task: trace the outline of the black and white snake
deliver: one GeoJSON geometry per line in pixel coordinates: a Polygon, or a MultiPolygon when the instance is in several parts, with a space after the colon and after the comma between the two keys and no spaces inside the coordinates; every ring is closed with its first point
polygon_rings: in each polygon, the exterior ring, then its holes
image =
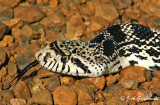
{"type": "Polygon", "coordinates": [[[113,73],[117,72],[126,67],[131,66],[139,66],[144,67],[148,70],[160,70],[160,31],[149,27],[136,24],[124,23],[125,24],[115,25],[107,28],[99,33],[93,40],[89,41],[55,41],[45,47],[40,49],[35,55],[37,60],[31,63],[18,74],[13,80],[18,78],[15,84],[19,81],[22,76],[32,67],[38,64],[42,65],[46,69],[51,71],[70,75],[77,76],[96,77],[104,74],[113,73]]]}

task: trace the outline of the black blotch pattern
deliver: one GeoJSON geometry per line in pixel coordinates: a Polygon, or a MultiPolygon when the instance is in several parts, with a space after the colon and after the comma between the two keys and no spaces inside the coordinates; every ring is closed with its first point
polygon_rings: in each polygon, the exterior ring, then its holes
{"type": "Polygon", "coordinates": [[[153,37],[154,37],[154,33],[151,31],[149,27],[140,25],[138,24],[129,24],[133,26],[132,27],[131,29],[135,29],[134,30],[133,36],[134,35],[142,40],[143,39],[148,40],[153,37]]]}
{"type": "MultiPolygon", "coordinates": [[[[101,43],[104,39],[104,34],[99,34],[101,35],[97,35],[94,39],[89,42],[91,43],[101,43]]],[[[105,30],[104,29],[104,31],[105,31],[105,30]]]]}
{"type": "Polygon", "coordinates": [[[128,62],[130,63],[130,66],[135,66],[133,65],[138,64],[138,62],[133,60],[128,62]]]}
{"type": "Polygon", "coordinates": [[[112,26],[107,28],[108,33],[109,32],[112,37],[113,35],[114,40],[119,43],[120,42],[125,41],[126,35],[126,34],[121,31],[121,29],[120,25],[114,25],[112,26]]]}
{"type": "Polygon", "coordinates": [[[149,49],[145,51],[151,56],[154,56],[158,58],[160,54],[158,53],[160,52],[158,52],[152,48],[149,49]]]}
{"type": "Polygon", "coordinates": [[[103,42],[103,47],[104,49],[103,54],[108,57],[109,56],[111,56],[114,52],[116,49],[115,50],[116,46],[113,42],[112,40],[107,40],[103,42]]]}
{"type": "Polygon", "coordinates": [[[150,66],[149,68],[153,70],[156,70],[160,71],[160,66],[156,66],[158,65],[154,66],[150,66]]]}
{"type": "Polygon", "coordinates": [[[138,55],[134,55],[137,57],[142,60],[147,60],[147,57],[145,57],[138,55]]]}
{"type": "Polygon", "coordinates": [[[75,58],[71,58],[71,62],[75,64],[83,70],[84,70],[85,73],[90,73],[92,72],[88,69],[89,68],[85,66],[79,59],[75,58]]]}

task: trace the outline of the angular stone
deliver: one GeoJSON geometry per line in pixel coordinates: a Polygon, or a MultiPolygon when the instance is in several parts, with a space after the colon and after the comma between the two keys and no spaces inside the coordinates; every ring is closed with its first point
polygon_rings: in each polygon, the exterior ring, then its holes
{"type": "Polygon", "coordinates": [[[14,28],[12,27],[17,28],[15,27],[19,28],[23,26],[23,21],[19,18],[15,18],[10,20],[4,21],[2,22],[10,28],[14,28]]]}
{"type": "Polygon", "coordinates": [[[106,76],[107,86],[111,86],[110,85],[115,83],[117,80],[117,78],[112,75],[109,75],[107,78],[106,76]]]}
{"type": "Polygon", "coordinates": [[[22,35],[27,38],[32,39],[36,36],[36,34],[30,26],[26,25],[22,27],[22,35]]]}
{"type": "Polygon", "coordinates": [[[136,80],[132,80],[122,79],[120,81],[121,86],[128,89],[136,89],[138,86],[138,82],[136,80]]]}
{"type": "Polygon", "coordinates": [[[6,76],[7,75],[7,71],[6,67],[2,67],[0,71],[0,78],[2,78],[6,76]]]}
{"type": "MultiPolygon", "coordinates": [[[[120,97],[122,96],[113,96],[115,97],[108,98],[105,100],[105,104],[103,105],[127,105],[129,104],[125,101],[123,99],[122,101],[120,97]]],[[[133,105],[135,105],[134,103],[133,105]]]]}
{"type": "Polygon", "coordinates": [[[50,0],[49,3],[50,7],[53,9],[57,7],[58,5],[58,0],[50,0]]]}
{"type": "Polygon", "coordinates": [[[4,36],[5,34],[8,30],[7,26],[5,24],[1,23],[0,24],[0,41],[4,36]]]}
{"type": "Polygon", "coordinates": [[[59,76],[60,74],[49,71],[44,68],[43,68],[39,70],[37,74],[37,77],[40,78],[49,77],[55,75],[55,76],[59,76]]]}
{"type": "Polygon", "coordinates": [[[82,20],[81,16],[78,14],[74,15],[73,15],[67,23],[67,36],[66,34],[67,39],[69,39],[73,40],[75,37],[75,40],[77,36],[78,37],[82,36],[86,27],[86,26],[82,20]]]}
{"type": "Polygon", "coordinates": [[[105,77],[103,76],[99,76],[101,77],[91,78],[85,78],[81,80],[81,81],[85,82],[89,84],[91,83],[92,84],[97,87],[97,88],[102,90],[104,88],[105,84],[105,77]],[[89,82],[90,83],[88,83],[88,82],[89,82]]]}
{"type": "Polygon", "coordinates": [[[0,48],[0,65],[2,65],[6,60],[6,54],[3,49],[0,48]]]}
{"type": "Polygon", "coordinates": [[[53,76],[51,77],[50,77],[46,86],[47,89],[52,92],[53,90],[54,92],[54,89],[58,86],[60,86],[60,81],[58,77],[57,76],[53,76]]]}
{"type": "Polygon", "coordinates": [[[93,90],[87,85],[86,85],[82,83],[74,83],[76,84],[71,87],[76,91],[76,92],[78,96],[78,104],[82,105],[80,104],[86,104],[86,105],[93,102],[94,96],[93,90]]]}
{"type": "Polygon", "coordinates": [[[2,89],[5,90],[9,89],[11,86],[12,85],[8,82],[3,82],[3,84],[2,89]]]}
{"type": "Polygon", "coordinates": [[[122,79],[126,79],[135,80],[139,82],[145,82],[146,80],[146,69],[142,67],[133,66],[129,66],[131,67],[128,67],[124,69],[120,72],[120,78],[122,79]]]}
{"type": "Polygon", "coordinates": [[[1,3],[0,5],[0,16],[1,16],[0,20],[5,21],[5,18],[7,20],[13,18],[13,9],[5,5],[4,7],[1,3]],[[4,19],[1,18],[4,17],[4,19]]]}
{"type": "Polygon", "coordinates": [[[153,74],[153,76],[158,77],[160,80],[160,71],[155,71],[151,74],[153,74]]]}
{"type": "Polygon", "coordinates": [[[44,17],[40,23],[44,25],[44,26],[51,27],[52,29],[53,26],[60,25],[64,25],[65,23],[65,18],[62,13],[59,9],[57,9],[55,10],[49,14],[48,15],[45,19],[44,17]]]}
{"type": "Polygon", "coordinates": [[[14,94],[16,98],[19,98],[27,100],[30,98],[31,98],[31,96],[30,91],[28,87],[24,81],[19,81],[17,84],[17,86],[16,84],[13,90],[14,94]]]}
{"type": "Polygon", "coordinates": [[[11,29],[12,31],[12,36],[16,39],[20,38],[20,37],[22,34],[22,30],[18,28],[13,28],[11,29]]]}
{"type": "Polygon", "coordinates": [[[27,65],[31,63],[31,61],[30,60],[25,58],[22,56],[18,56],[16,59],[16,63],[18,67],[20,70],[24,69],[27,65]]]}
{"type": "Polygon", "coordinates": [[[149,100],[149,98],[153,97],[152,96],[152,92],[148,90],[148,91],[141,89],[137,90],[129,90],[124,92],[124,95],[126,98],[125,97],[126,101],[130,101],[133,100],[137,102],[141,102],[149,100]]]}
{"type": "Polygon", "coordinates": [[[15,8],[14,9],[14,16],[15,18],[19,18],[23,20],[24,21],[26,21],[30,23],[38,21],[42,19],[45,15],[38,7],[34,6],[19,6],[15,8]]]}
{"type": "Polygon", "coordinates": [[[11,45],[12,44],[14,39],[13,38],[13,37],[9,35],[5,35],[3,39],[3,40],[7,45],[11,45]]]}
{"type": "Polygon", "coordinates": [[[6,0],[8,1],[4,0],[0,0],[0,3],[1,5],[13,8],[18,5],[21,0],[8,0],[10,1],[6,0]]]}
{"type": "Polygon", "coordinates": [[[160,1],[158,0],[146,0],[142,2],[142,4],[141,9],[148,14],[153,17],[155,16],[156,18],[160,18],[160,10],[159,12],[160,1]],[[147,7],[147,8],[146,9],[146,7],[147,7]]]}
{"type": "Polygon", "coordinates": [[[9,62],[8,65],[7,70],[8,68],[8,73],[10,76],[14,76],[17,72],[17,68],[15,63],[11,62],[9,62]]]}
{"type": "Polygon", "coordinates": [[[103,3],[98,3],[100,4],[96,4],[95,11],[95,16],[101,17],[108,21],[108,22],[112,22],[113,20],[117,19],[119,15],[117,11],[112,3],[105,3],[107,4],[103,3]]]}
{"type": "Polygon", "coordinates": [[[75,79],[73,77],[69,76],[63,76],[65,77],[60,77],[61,84],[71,84],[75,83],[75,79]]]}
{"type": "Polygon", "coordinates": [[[53,102],[52,97],[50,92],[46,90],[43,90],[39,92],[32,95],[32,99],[31,97],[28,101],[28,105],[29,104],[35,103],[34,104],[36,103],[37,104],[49,105],[53,105],[53,102]]]}
{"type": "Polygon", "coordinates": [[[35,60],[35,53],[40,49],[40,45],[36,42],[37,43],[28,44],[23,48],[22,53],[26,59],[27,58],[31,60],[31,61],[35,60]]]}
{"type": "Polygon", "coordinates": [[[132,0],[112,0],[113,5],[118,9],[124,9],[130,6],[132,2],[132,0]]]}
{"type": "Polygon", "coordinates": [[[2,97],[2,102],[7,103],[9,103],[12,98],[14,98],[14,95],[12,91],[10,90],[2,90],[1,92],[0,90],[0,94],[2,97]]]}
{"type": "Polygon", "coordinates": [[[54,104],[60,105],[64,105],[62,104],[67,105],[76,105],[77,103],[77,94],[76,93],[72,88],[65,86],[61,85],[63,86],[59,86],[54,90],[53,95],[54,104]]]}
{"type": "Polygon", "coordinates": [[[16,99],[11,99],[10,101],[12,105],[25,105],[26,104],[26,100],[22,99],[20,99],[14,98],[16,99]]]}

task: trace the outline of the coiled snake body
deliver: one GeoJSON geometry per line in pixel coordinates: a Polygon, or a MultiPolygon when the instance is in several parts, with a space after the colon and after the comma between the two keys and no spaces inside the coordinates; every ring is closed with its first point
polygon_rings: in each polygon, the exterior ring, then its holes
{"type": "Polygon", "coordinates": [[[17,81],[33,66],[37,65],[38,63],[44,67],[48,70],[55,72],[71,75],[78,76],[96,77],[104,74],[113,73],[117,72],[124,68],[128,66],[139,66],[144,67],[148,70],[159,70],[160,72],[160,31],[149,27],[136,24],[124,23],[119,25],[114,25],[105,29],[105,30],[100,32],[93,40],[89,41],[55,41],[45,47],[40,49],[36,54],[36,58],[37,60],[33,62],[29,65],[18,75],[14,79],[18,78],[17,81]]]}

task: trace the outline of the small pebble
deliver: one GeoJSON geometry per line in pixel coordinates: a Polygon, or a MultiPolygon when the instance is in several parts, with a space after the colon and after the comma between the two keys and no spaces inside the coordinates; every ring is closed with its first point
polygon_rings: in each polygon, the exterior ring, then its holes
{"type": "Polygon", "coordinates": [[[6,54],[3,49],[0,48],[0,65],[2,65],[6,60],[6,54]]]}
{"type": "Polygon", "coordinates": [[[20,99],[14,98],[16,99],[11,99],[10,101],[12,105],[26,105],[26,100],[22,99],[20,99]]]}
{"type": "Polygon", "coordinates": [[[19,69],[21,70],[27,66],[27,65],[31,63],[31,61],[30,60],[25,58],[22,56],[18,56],[16,59],[16,64],[17,64],[19,69]]]}
{"type": "Polygon", "coordinates": [[[14,76],[17,72],[17,67],[15,63],[11,62],[9,62],[8,65],[7,70],[8,68],[8,73],[10,76],[14,76]]]}
{"type": "Polygon", "coordinates": [[[3,41],[9,45],[13,43],[13,37],[9,35],[5,35],[3,39],[3,41]]]}

